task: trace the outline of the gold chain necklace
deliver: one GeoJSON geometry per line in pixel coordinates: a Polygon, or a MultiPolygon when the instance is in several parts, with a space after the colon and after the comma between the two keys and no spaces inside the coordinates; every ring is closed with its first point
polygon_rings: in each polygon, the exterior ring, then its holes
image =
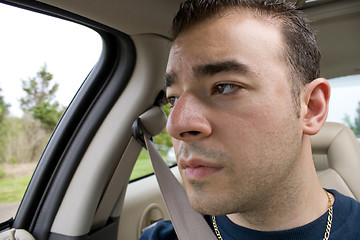
{"type": "MultiPolygon", "coordinates": [[[[333,208],[331,195],[325,190],[326,193],[328,198],[328,215],[326,228],[323,240],[328,240],[330,236],[330,232],[332,224],[333,212],[333,208]]],[[[219,240],[223,240],[217,225],[215,216],[212,216],[212,221],[214,229],[216,235],[219,240]]]]}

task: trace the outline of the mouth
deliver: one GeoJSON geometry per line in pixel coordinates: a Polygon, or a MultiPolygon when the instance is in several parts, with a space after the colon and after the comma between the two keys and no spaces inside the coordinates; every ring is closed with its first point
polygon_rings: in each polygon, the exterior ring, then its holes
{"type": "Polygon", "coordinates": [[[182,175],[189,180],[199,180],[211,177],[223,169],[224,168],[213,164],[204,162],[205,161],[191,159],[191,160],[186,161],[184,160],[180,160],[180,167],[182,170],[182,175]]]}
{"type": "Polygon", "coordinates": [[[183,176],[190,180],[199,180],[210,177],[218,172],[222,170],[222,168],[217,168],[205,166],[199,166],[197,167],[188,167],[184,169],[183,170],[183,176]]]}

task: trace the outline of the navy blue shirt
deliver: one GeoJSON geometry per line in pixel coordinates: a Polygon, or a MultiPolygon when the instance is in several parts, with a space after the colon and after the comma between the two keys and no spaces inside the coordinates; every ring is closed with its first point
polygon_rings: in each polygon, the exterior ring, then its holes
{"type": "MultiPolygon", "coordinates": [[[[224,240],[290,240],[322,240],[324,235],[327,222],[328,212],[327,212],[316,220],[306,225],[292,229],[283,231],[265,232],[253,230],[239,226],[230,221],[226,216],[217,216],[216,221],[220,232],[224,240]]],[[[333,207],[333,217],[330,235],[330,240],[360,240],[360,203],[353,199],[343,195],[334,190],[329,190],[335,197],[335,201],[333,207]]],[[[160,221],[153,227],[145,231],[139,240],[176,240],[178,239],[170,221],[160,221]]],[[[204,216],[204,217],[213,230],[211,218],[210,216],[204,216]]]]}

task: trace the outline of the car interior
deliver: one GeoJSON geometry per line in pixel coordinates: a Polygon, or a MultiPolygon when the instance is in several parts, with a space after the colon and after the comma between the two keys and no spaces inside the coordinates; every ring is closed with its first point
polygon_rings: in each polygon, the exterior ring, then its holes
{"type": "Polygon", "coordinates": [[[358,200],[360,199],[359,183],[360,155],[359,143],[353,132],[347,127],[341,124],[332,122],[327,122],[320,132],[312,137],[312,148],[314,161],[320,181],[323,187],[330,189],[336,189],[345,195],[350,196],[358,200]]]}
{"type": "MultiPolygon", "coordinates": [[[[98,0],[76,1],[50,0],[0,0],[3,3],[78,23],[93,29],[99,33],[103,41],[103,49],[100,57],[57,125],[44,151],[15,217],[0,225],[0,240],[9,238],[14,232],[17,239],[57,240],[66,239],[107,239],[130,240],[138,239],[145,228],[160,220],[170,218],[155,175],[151,174],[129,182],[132,168],[143,147],[147,147],[142,135],[155,136],[165,127],[166,117],[160,110],[163,104],[163,79],[171,42],[169,38],[169,31],[172,20],[180,4],[181,0],[98,0]]],[[[318,41],[322,54],[321,75],[329,79],[347,75],[360,74],[360,0],[301,0],[296,3],[305,13],[311,21],[317,33],[318,41]]],[[[341,124],[328,122],[319,133],[312,138],[314,161],[321,182],[325,188],[333,188],[360,201],[360,144],[353,132],[347,127],[341,124]]],[[[180,176],[176,166],[169,169],[181,183],[180,176]]]]}

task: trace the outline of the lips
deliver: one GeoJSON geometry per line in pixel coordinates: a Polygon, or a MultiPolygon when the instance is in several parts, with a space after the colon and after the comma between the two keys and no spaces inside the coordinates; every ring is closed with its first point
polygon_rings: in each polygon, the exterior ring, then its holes
{"type": "Polygon", "coordinates": [[[188,167],[183,170],[183,176],[184,176],[189,179],[194,180],[199,180],[205,178],[210,177],[220,171],[223,168],[216,168],[204,166],[200,166],[196,167],[188,167]]]}
{"type": "Polygon", "coordinates": [[[187,160],[180,159],[179,163],[181,170],[182,168],[182,173],[183,177],[185,177],[190,180],[199,180],[210,177],[217,173],[223,169],[223,167],[201,160],[197,159],[193,159],[187,160]]]}

